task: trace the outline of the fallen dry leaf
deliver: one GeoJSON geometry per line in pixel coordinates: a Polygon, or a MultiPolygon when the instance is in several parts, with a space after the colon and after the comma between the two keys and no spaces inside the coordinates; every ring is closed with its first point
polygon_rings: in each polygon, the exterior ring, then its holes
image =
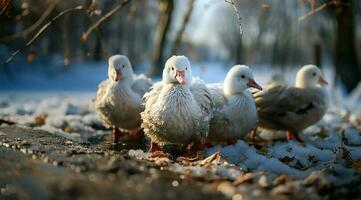
{"type": "Polygon", "coordinates": [[[155,159],[154,163],[160,166],[161,167],[168,167],[171,163],[172,165],[173,161],[166,157],[163,157],[155,159]]]}
{"type": "Polygon", "coordinates": [[[270,186],[270,184],[266,176],[264,175],[263,175],[259,178],[258,183],[261,187],[266,188],[270,186]]]}
{"type": "Polygon", "coordinates": [[[252,173],[244,173],[246,174],[242,174],[238,176],[237,176],[233,183],[233,184],[237,186],[241,184],[246,182],[250,183],[253,182],[254,174],[252,173]]]}
{"type": "Polygon", "coordinates": [[[27,55],[26,60],[27,62],[31,62],[35,60],[36,56],[36,53],[35,52],[31,52],[31,53],[27,55]]]}
{"type": "Polygon", "coordinates": [[[47,116],[46,114],[38,114],[40,115],[36,115],[34,118],[36,124],[40,126],[45,124],[45,123],[47,116]]]}
{"type": "Polygon", "coordinates": [[[220,152],[217,152],[208,157],[200,161],[199,162],[198,164],[203,166],[204,165],[209,164],[213,163],[211,164],[216,164],[220,163],[221,159],[221,157],[220,152]]]}
{"type": "Polygon", "coordinates": [[[68,126],[64,128],[64,132],[71,133],[73,132],[73,128],[69,126],[68,126]]]}
{"type": "Polygon", "coordinates": [[[286,156],[284,157],[279,159],[280,161],[287,164],[294,160],[294,157],[290,157],[286,156]]]}
{"type": "Polygon", "coordinates": [[[281,175],[275,178],[273,182],[273,185],[277,186],[283,184],[284,184],[291,178],[284,174],[282,175],[281,175]]]}
{"type": "Polygon", "coordinates": [[[309,155],[308,157],[308,161],[313,164],[317,163],[316,157],[313,155],[309,155]]]}
{"type": "Polygon", "coordinates": [[[353,168],[357,169],[361,169],[361,160],[357,160],[359,161],[354,161],[352,165],[353,168]]]}

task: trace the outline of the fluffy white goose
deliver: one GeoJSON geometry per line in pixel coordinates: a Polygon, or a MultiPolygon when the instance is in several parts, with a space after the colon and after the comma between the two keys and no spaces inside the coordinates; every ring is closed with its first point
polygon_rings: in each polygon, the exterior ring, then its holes
{"type": "Polygon", "coordinates": [[[250,68],[244,65],[236,65],[231,68],[227,74],[223,84],[211,84],[207,86],[211,92],[215,107],[210,125],[210,131],[206,141],[211,142],[222,142],[227,141],[228,143],[232,143],[236,140],[242,138],[253,129],[255,128],[257,121],[257,113],[255,103],[253,98],[251,92],[247,90],[250,87],[262,90],[262,89],[254,80],[253,74],[250,68]]]}
{"type": "Polygon", "coordinates": [[[130,134],[137,134],[141,124],[140,112],[144,111],[144,107],[142,99],[145,92],[149,91],[152,84],[150,80],[143,75],[134,75],[130,61],[125,55],[113,55],[108,60],[108,79],[100,83],[95,100],[95,107],[98,115],[105,126],[113,128],[113,142],[118,142],[120,136],[127,130],[130,134]]]}
{"type": "Polygon", "coordinates": [[[150,151],[153,152],[160,150],[158,145],[171,144],[189,145],[194,142],[199,142],[208,135],[209,127],[209,122],[212,116],[213,103],[209,91],[203,81],[198,78],[193,77],[190,64],[186,56],[172,56],[165,64],[162,77],[162,81],[157,83],[152,87],[151,91],[145,94],[145,110],[141,113],[142,121],[142,126],[146,135],[151,138],[152,142],[150,151]]]}
{"type": "Polygon", "coordinates": [[[295,138],[299,141],[303,142],[298,134],[307,127],[317,122],[322,118],[326,111],[328,106],[328,98],[326,90],[323,85],[327,84],[323,77],[319,68],[314,65],[305,65],[297,72],[295,86],[288,86],[280,84],[272,84],[265,87],[263,91],[257,92],[254,94],[259,120],[259,126],[263,128],[277,130],[286,130],[288,140],[295,138]]]}

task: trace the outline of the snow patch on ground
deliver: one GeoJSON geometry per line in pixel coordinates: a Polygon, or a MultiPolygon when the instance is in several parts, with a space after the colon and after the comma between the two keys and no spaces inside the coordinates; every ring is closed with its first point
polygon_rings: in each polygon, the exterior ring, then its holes
{"type": "MultiPolygon", "coordinates": [[[[235,179],[240,173],[251,172],[265,173],[270,180],[279,175],[286,174],[296,179],[306,180],[315,176],[321,176],[335,184],[344,184],[352,181],[357,170],[353,167],[353,163],[361,160],[361,136],[360,132],[361,122],[361,85],[348,97],[342,96],[342,92],[336,88],[336,92],[331,97],[332,103],[328,112],[321,121],[305,130],[301,137],[306,141],[306,145],[303,146],[296,142],[287,142],[283,139],[285,134],[281,131],[274,131],[260,130],[260,136],[273,141],[262,146],[254,146],[242,140],[233,145],[227,146],[216,146],[205,150],[205,154],[210,156],[219,151],[222,158],[226,161],[221,164],[213,164],[207,167],[199,165],[194,166],[174,163],[168,169],[181,174],[188,172],[196,176],[202,176],[211,172],[228,179],[235,179]]],[[[91,92],[63,92],[59,91],[53,92],[21,92],[17,91],[0,92],[0,118],[18,123],[20,125],[46,131],[73,140],[81,141],[98,135],[110,134],[110,131],[99,130],[102,125],[94,109],[93,100],[98,83],[106,78],[106,66],[103,62],[101,67],[92,67],[85,69],[85,66],[76,67],[65,72],[56,78],[51,77],[46,80],[38,77],[24,78],[21,82],[14,84],[1,78],[0,83],[0,89],[11,90],[33,85],[35,88],[52,89],[86,90],[91,92]],[[35,121],[38,116],[44,116],[44,122],[35,121]],[[99,74],[94,77],[88,76],[95,73],[99,74]]],[[[223,66],[218,63],[192,63],[194,67],[193,72],[195,76],[199,76],[208,83],[222,82],[230,66],[223,66]]],[[[269,73],[264,66],[253,67],[255,74],[255,78],[261,85],[266,83],[269,78],[269,73]]],[[[150,155],[140,150],[129,150],[128,155],[140,159],[150,159],[150,155]]],[[[286,70],[285,81],[291,84],[294,80],[295,70],[286,70]]],[[[333,80],[332,70],[326,70],[326,79],[333,80]]],[[[27,76],[19,74],[19,78],[27,76]]]]}

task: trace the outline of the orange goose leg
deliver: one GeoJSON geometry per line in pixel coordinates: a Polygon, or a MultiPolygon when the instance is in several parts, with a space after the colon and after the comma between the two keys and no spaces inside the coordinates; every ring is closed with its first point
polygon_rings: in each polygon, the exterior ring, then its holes
{"type": "Polygon", "coordinates": [[[256,126],[250,133],[250,138],[252,142],[257,142],[255,141],[262,142],[267,142],[267,140],[262,138],[261,136],[257,135],[258,126],[256,126]]]}
{"type": "Polygon", "coordinates": [[[113,125],[112,137],[113,143],[118,143],[120,137],[124,134],[118,127],[114,126],[113,125]]]}
{"type": "Polygon", "coordinates": [[[291,139],[296,139],[298,142],[303,143],[305,142],[299,137],[298,133],[293,133],[290,131],[286,131],[286,137],[288,141],[293,140],[291,139]]]}
{"type": "Polygon", "coordinates": [[[131,130],[128,130],[128,134],[133,137],[143,137],[144,135],[144,133],[142,129],[135,129],[131,130]]]}

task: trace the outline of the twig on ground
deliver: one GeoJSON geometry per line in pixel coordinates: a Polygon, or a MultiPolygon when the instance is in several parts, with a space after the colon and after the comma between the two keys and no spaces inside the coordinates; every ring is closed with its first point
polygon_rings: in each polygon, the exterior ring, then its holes
{"type": "Polygon", "coordinates": [[[29,34],[36,30],[52,12],[59,1],[60,0],[57,0],[53,1],[41,16],[35,23],[23,30],[12,35],[11,35],[0,37],[0,41],[2,42],[17,39],[15,38],[25,37],[29,34]]]}
{"type": "Polygon", "coordinates": [[[75,11],[81,11],[86,10],[88,9],[83,6],[75,6],[77,7],[67,9],[61,12],[57,15],[54,17],[47,23],[35,34],[33,38],[26,43],[23,47],[13,52],[2,64],[6,64],[8,63],[22,51],[29,47],[39,36],[43,33],[55,22],[60,18],[65,15],[75,11]]]}
{"type": "Polygon", "coordinates": [[[236,0],[225,0],[225,2],[231,4],[236,13],[239,26],[240,30],[240,35],[242,38],[243,34],[242,21],[242,19],[236,5],[234,1],[236,0]]]}
{"type": "Polygon", "coordinates": [[[124,0],[123,2],[118,5],[110,11],[107,13],[97,21],[83,34],[82,38],[85,42],[87,40],[90,33],[95,29],[102,23],[106,20],[110,18],[119,11],[131,1],[132,0],[124,0]]]}

